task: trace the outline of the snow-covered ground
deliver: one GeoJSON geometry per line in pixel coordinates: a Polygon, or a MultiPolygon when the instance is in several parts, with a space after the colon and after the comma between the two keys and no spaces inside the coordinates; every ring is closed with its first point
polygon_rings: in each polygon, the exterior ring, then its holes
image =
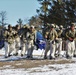
{"type": "MultiPolygon", "coordinates": [[[[71,60],[75,61],[74,63],[70,63],[60,64],[55,63],[57,64],[49,64],[45,65],[47,64],[41,65],[39,67],[25,68],[13,68],[13,65],[12,67],[9,63],[9,65],[5,65],[1,67],[0,65],[0,75],[76,75],[76,62],[76,58],[75,58],[71,60]]],[[[43,55],[44,51],[42,50],[37,50],[39,51],[35,50],[33,54],[34,55],[41,55],[39,56],[43,55]]],[[[4,59],[6,63],[6,59],[4,58],[3,54],[4,56],[4,49],[3,49],[1,50],[0,51],[0,55],[1,55],[3,56],[0,56],[0,62],[3,62],[2,58],[3,59],[4,59]]],[[[15,60],[17,59],[17,57],[13,57],[13,58],[10,57],[11,60],[15,60]]],[[[17,65],[21,65],[23,63],[17,63],[19,64],[15,64],[17,65]]],[[[8,63],[11,62],[10,60],[8,63]]],[[[64,53],[63,51],[62,55],[64,53]]],[[[13,62],[15,61],[11,61],[13,62]]]]}
{"type": "Polygon", "coordinates": [[[21,68],[23,69],[19,68],[21,69],[10,69],[12,68],[8,69],[8,67],[11,67],[9,65],[4,67],[6,67],[6,69],[2,70],[0,70],[0,75],[76,75],[76,63],[71,63],[73,64],[58,64],[50,65],[46,65],[38,67],[27,69],[21,68]]]}

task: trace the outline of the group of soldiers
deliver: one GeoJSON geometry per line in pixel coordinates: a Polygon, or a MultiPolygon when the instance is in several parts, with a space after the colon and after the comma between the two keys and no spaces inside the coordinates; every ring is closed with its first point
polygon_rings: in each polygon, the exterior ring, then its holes
{"type": "Polygon", "coordinates": [[[57,28],[56,29],[54,24],[51,24],[50,30],[47,30],[44,37],[47,39],[46,44],[45,52],[44,55],[44,59],[47,59],[47,54],[48,50],[50,50],[50,54],[49,58],[51,59],[55,59],[57,57],[61,57],[61,53],[63,49],[64,50],[66,51],[66,58],[69,58],[76,57],[76,51],[75,47],[76,39],[75,40],[76,36],[75,24],[73,23],[71,23],[68,27],[64,29],[62,25],[61,25],[57,28]],[[56,55],[56,51],[58,51],[57,53],[56,55]]]}
{"type": "Polygon", "coordinates": [[[36,31],[34,27],[35,26],[28,27],[28,26],[24,28],[20,29],[20,26],[18,25],[17,24],[15,28],[14,28],[10,25],[8,25],[8,29],[5,30],[4,35],[4,39],[5,43],[4,41],[5,47],[4,45],[5,49],[5,58],[10,57],[13,50],[13,55],[17,56],[18,54],[19,49],[21,49],[21,51],[20,55],[23,56],[25,55],[26,51],[27,50],[28,50],[27,53],[27,58],[32,58],[32,55],[34,47],[34,43],[36,39],[36,31]]]}
{"type": "MultiPolygon", "coordinates": [[[[76,57],[75,41],[76,35],[75,24],[71,23],[69,28],[65,28],[65,30],[61,24],[58,28],[54,25],[56,24],[50,24],[49,30],[48,28],[44,33],[44,36],[42,32],[42,34],[46,43],[45,47],[44,58],[45,59],[49,59],[47,58],[51,59],[55,59],[56,57],[60,57],[61,55],[61,51],[62,51],[65,44],[66,44],[65,51],[66,49],[66,58],[71,58],[75,56],[76,57]],[[50,51],[49,58],[47,54],[49,50],[50,51]],[[56,55],[56,51],[58,51],[57,53],[56,55]],[[65,43],[62,42],[65,41],[65,43]]],[[[26,58],[32,58],[33,56],[33,51],[36,45],[37,38],[36,34],[37,35],[38,30],[36,30],[35,26],[31,25],[30,27],[29,25],[23,26],[25,27],[21,29],[19,25],[15,25],[17,26],[14,28],[10,25],[8,25],[8,29],[5,30],[3,34],[4,38],[5,55],[5,58],[10,57],[13,50],[13,55],[17,56],[18,54],[19,56],[18,51],[21,49],[20,55],[22,56],[26,55],[25,54],[27,50],[26,58]]]]}

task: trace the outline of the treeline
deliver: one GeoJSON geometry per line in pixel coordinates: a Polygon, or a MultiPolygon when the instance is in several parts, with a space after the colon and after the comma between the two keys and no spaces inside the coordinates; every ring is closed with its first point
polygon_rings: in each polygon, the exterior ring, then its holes
{"type": "Polygon", "coordinates": [[[47,26],[47,23],[54,23],[58,25],[63,25],[65,27],[71,23],[72,22],[76,22],[76,0],[39,0],[37,1],[41,4],[40,5],[39,9],[37,9],[37,13],[38,13],[40,19],[41,19],[44,24],[44,26],[47,26]]]}
{"type": "MultiPolygon", "coordinates": [[[[35,10],[37,11],[37,15],[35,16],[36,15],[32,16],[29,20],[28,18],[28,24],[30,25],[34,25],[38,27],[42,25],[44,25],[46,28],[48,25],[49,24],[54,23],[58,25],[59,27],[59,25],[63,25],[64,27],[68,27],[66,26],[71,25],[69,24],[73,22],[76,23],[76,0],[37,0],[40,6],[41,7],[39,7],[35,10]]],[[[0,25],[4,26],[8,24],[5,22],[6,18],[6,11],[2,11],[0,14],[0,25]]],[[[20,17],[20,19],[18,19],[17,24],[21,25],[19,26],[24,25],[23,23],[23,21],[20,17]]]]}

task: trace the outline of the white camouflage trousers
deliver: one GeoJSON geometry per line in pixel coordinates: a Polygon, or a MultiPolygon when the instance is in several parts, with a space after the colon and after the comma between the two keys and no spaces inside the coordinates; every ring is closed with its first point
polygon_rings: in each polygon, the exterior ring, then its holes
{"type": "Polygon", "coordinates": [[[55,58],[56,45],[55,42],[51,41],[46,41],[46,45],[44,57],[46,57],[49,50],[50,50],[50,57],[55,58]]]}
{"type": "Polygon", "coordinates": [[[73,57],[75,48],[75,41],[72,42],[68,40],[66,42],[66,50],[67,48],[66,55],[67,55],[71,57],[73,57]]]}
{"type": "Polygon", "coordinates": [[[24,56],[27,50],[27,42],[25,42],[21,41],[21,48],[22,46],[21,53],[20,54],[24,56]]]}
{"type": "Polygon", "coordinates": [[[32,55],[34,48],[34,42],[35,41],[31,40],[27,42],[27,57],[32,57],[32,55]]]}
{"type": "Polygon", "coordinates": [[[75,48],[74,55],[76,55],[76,39],[75,42],[75,48]]]}
{"type": "Polygon", "coordinates": [[[56,45],[57,51],[58,49],[58,54],[56,54],[60,56],[62,49],[62,38],[59,38],[59,41],[56,45]]]}
{"type": "Polygon", "coordinates": [[[56,47],[56,43],[52,41],[50,41],[50,56],[53,58],[55,58],[56,47]]]}
{"type": "Polygon", "coordinates": [[[16,50],[15,49],[15,42],[11,44],[9,44],[9,43],[5,41],[4,44],[5,42],[5,57],[9,57],[7,56],[11,55],[12,51],[16,50]]]}
{"type": "Polygon", "coordinates": [[[18,36],[15,40],[15,47],[14,54],[17,54],[21,46],[21,41],[19,37],[18,36]]]}

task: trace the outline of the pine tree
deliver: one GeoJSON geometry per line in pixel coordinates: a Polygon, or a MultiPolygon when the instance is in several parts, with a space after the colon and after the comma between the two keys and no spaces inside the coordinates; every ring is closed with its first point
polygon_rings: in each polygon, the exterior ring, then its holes
{"type": "Polygon", "coordinates": [[[43,24],[46,28],[47,22],[47,18],[49,9],[49,5],[52,3],[50,1],[52,0],[38,0],[41,6],[40,9],[37,9],[37,13],[38,13],[40,18],[43,22],[43,24]]]}
{"type": "Polygon", "coordinates": [[[64,1],[60,0],[62,1],[58,0],[54,0],[56,1],[53,1],[53,7],[52,5],[49,11],[49,14],[48,19],[49,23],[55,23],[59,25],[61,25],[61,24],[65,26],[69,25],[71,22],[76,22],[76,1],[74,0],[62,0],[64,1]]]}
{"type": "Polygon", "coordinates": [[[46,25],[47,27],[47,23],[51,23],[49,24],[54,23],[58,25],[64,25],[65,28],[68,24],[69,25],[71,24],[69,23],[76,22],[76,0],[37,0],[39,1],[41,5],[40,9],[37,10],[37,13],[39,13],[39,15],[42,20],[45,26],[46,25]]]}

